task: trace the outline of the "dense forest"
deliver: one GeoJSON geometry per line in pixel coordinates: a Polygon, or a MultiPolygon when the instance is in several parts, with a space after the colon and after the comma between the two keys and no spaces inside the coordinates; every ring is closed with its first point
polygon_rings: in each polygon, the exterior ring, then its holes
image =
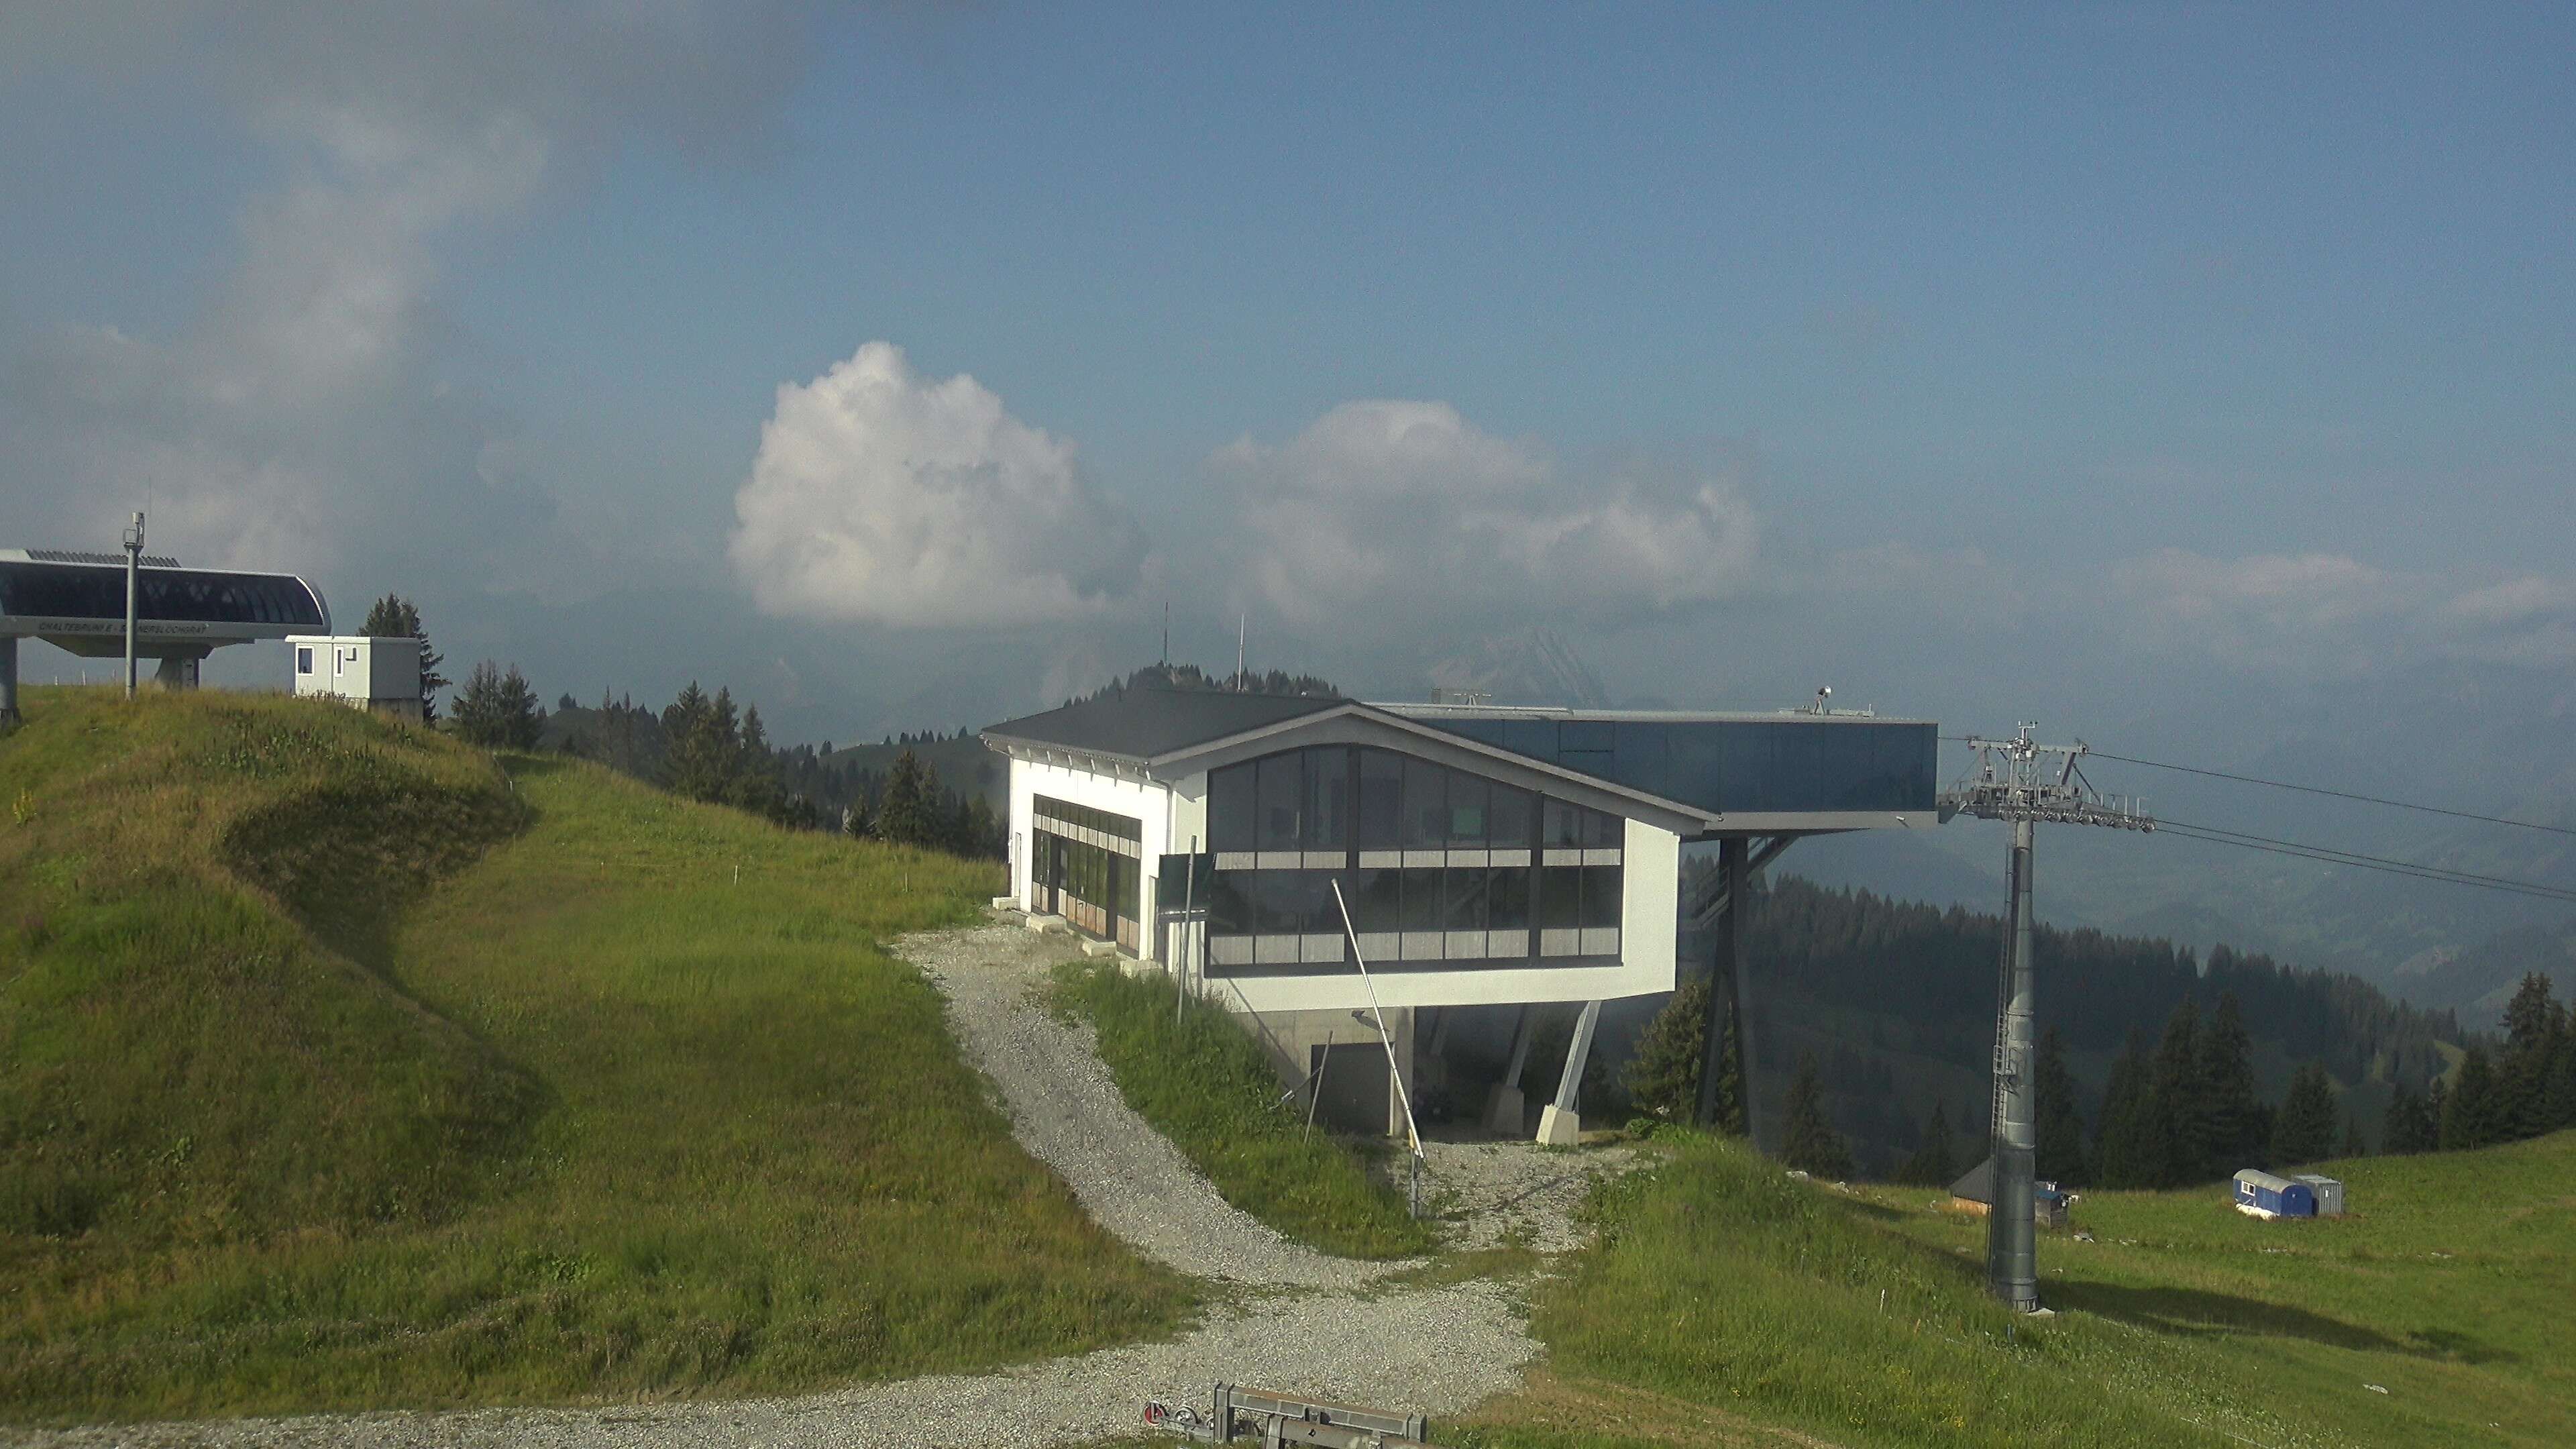
{"type": "MultiPolygon", "coordinates": [[[[1893,901],[1787,877],[1757,884],[1744,935],[1753,1100],[1763,1121],[1785,1122],[1796,1083],[1800,1107],[1824,1112],[1849,1142],[1860,1172],[1888,1176],[1931,1153],[1955,1129],[1961,1169],[1983,1157],[2004,924],[2000,916],[1893,901]]],[[[2204,1078],[2171,1065],[2174,1055],[2217,1061],[2207,1074],[2238,1102],[2286,1095],[2309,1070],[2305,1111],[2320,1083],[2332,1094],[2331,1129],[2382,1125],[2386,1104],[2403,1092],[2421,1098],[2465,1039],[2453,1015],[2402,1004],[2354,977],[2288,966],[2263,956],[2216,948],[2203,960],[2169,942],[2041,927],[2034,940],[2041,1022],[2048,1041],[2040,1076],[2058,1078],[2059,1137],[2081,1142],[2080,1165],[2063,1163],[2065,1177],[2088,1171],[2100,1150],[2105,1092],[2136,1079],[2153,1088],[2158,1035],[2185,1023],[2165,1068],[2173,1110],[2191,1115],[2204,1078]]],[[[2273,1117],[2235,1119],[2224,1141],[2174,1149],[2149,1172],[2156,1180],[2229,1154],[2269,1158],[2273,1117]]],[[[1685,939],[1685,953],[1705,959],[1705,944],[1685,939]]]]}

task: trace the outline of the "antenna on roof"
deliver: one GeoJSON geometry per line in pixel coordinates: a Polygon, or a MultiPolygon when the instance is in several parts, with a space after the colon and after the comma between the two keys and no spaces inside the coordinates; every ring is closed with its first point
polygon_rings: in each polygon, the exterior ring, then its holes
{"type": "Polygon", "coordinates": [[[1238,666],[1235,677],[1235,688],[1239,690],[1243,689],[1243,677],[1246,669],[1245,654],[1245,642],[1248,630],[1248,613],[1239,615],[1238,646],[1238,666]]]}

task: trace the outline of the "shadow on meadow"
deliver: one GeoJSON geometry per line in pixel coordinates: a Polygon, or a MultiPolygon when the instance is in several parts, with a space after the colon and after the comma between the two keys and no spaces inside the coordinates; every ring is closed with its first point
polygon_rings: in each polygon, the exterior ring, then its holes
{"type": "Polygon", "coordinates": [[[2298,1338],[2336,1348],[2423,1356],[2441,1352],[2309,1310],[2208,1290],[2169,1286],[2133,1287],[2090,1282],[2069,1281],[2050,1284],[2049,1297],[2055,1306],[2094,1313],[2183,1338],[2248,1333],[2298,1338]]]}

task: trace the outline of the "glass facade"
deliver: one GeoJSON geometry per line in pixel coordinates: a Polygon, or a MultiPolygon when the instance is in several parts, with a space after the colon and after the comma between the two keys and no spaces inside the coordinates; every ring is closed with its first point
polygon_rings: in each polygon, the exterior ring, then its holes
{"type": "Polygon", "coordinates": [[[1725,812],[1926,811],[1935,809],[1937,725],[1911,722],[1787,717],[1751,720],[1594,720],[1512,717],[1443,717],[1432,722],[1440,729],[1607,779],[1681,803],[1725,812]]]}
{"type": "MultiPolygon", "coordinates": [[[[285,575],[230,574],[145,568],[138,571],[136,585],[138,618],[149,620],[273,625],[317,630],[326,624],[318,601],[299,580],[285,575]]],[[[23,617],[55,617],[122,621],[125,607],[125,579],[122,567],[9,561],[0,563],[0,613],[23,617]]]]}
{"type": "Polygon", "coordinates": [[[1349,905],[1351,926],[1372,968],[1447,963],[1504,966],[1556,959],[1617,957],[1621,911],[1624,819],[1421,758],[1369,747],[1329,746],[1290,751],[1210,772],[1208,828],[1216,868],[1208,899],[1209,970],[1352,969],[1334,885],[1349,905]]]}
{"type": "Polygon", "coordinates": [[[1061,915],[1075,927],[1133,949],[1141,940],[1142,824],[1133,818],[1039,794],[1031,801],[1035,827],[1031,867],[1038,908],[1061,915]]]}

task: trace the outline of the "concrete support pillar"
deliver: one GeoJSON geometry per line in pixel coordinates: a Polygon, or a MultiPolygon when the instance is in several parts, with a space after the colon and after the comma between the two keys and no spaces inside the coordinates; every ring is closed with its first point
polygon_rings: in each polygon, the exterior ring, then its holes
{"type": "Polygon", "coordinates": [[[1711,984],[1705,1026],[1696,1120],[1703,1126],[1714,1126],[1718,1110],[1717,1094],[1731,1008],[1742,1058],[1737,1065],[1748,1135],[1752,1134],[1753,1071],[1750,1063],[1752,1036],[1746,1011],[1741,944],[1747,892],[1749,840],[1732,836],[1720,841],[1720,875],[1725,904],[1715,926],[1711,984]]]}
{"type": "Polygon", "coordinates": [[[1524,1130],[1525,1102],[1521,1081],[1525,1068],[1532,1027],[1532,1008],[1524,1003],[1518,1008],[1506,1072],[1502,1080],[1488,1091],[1482,1120],[1489,1131],[1516,1137],[1524,1130]]]}
{"type": "Polygon", "coordinates": [[[202,659],[198,657],[166,656],[160,660],[155,672],[155,684],[162,688],[175,691],[198,689],[202,659]]]}
{"type": "Polygon", "coordinates": [[[1543,1110],[1536,1141],[1551,1145],[1574,1145],[1580,1141],[1581,1123],[1579,1112],[1580,1084],[1597,1026],[1602,1003],[1594,1001],[1586,1003],[1578,1019],[1553,1104],[1543,1110]]]}
{"type": "Polygon", "coordinates": [[[18,718],[18,637],[13,636],[0,636],[0,723],[15,722],[18,718]]]}

